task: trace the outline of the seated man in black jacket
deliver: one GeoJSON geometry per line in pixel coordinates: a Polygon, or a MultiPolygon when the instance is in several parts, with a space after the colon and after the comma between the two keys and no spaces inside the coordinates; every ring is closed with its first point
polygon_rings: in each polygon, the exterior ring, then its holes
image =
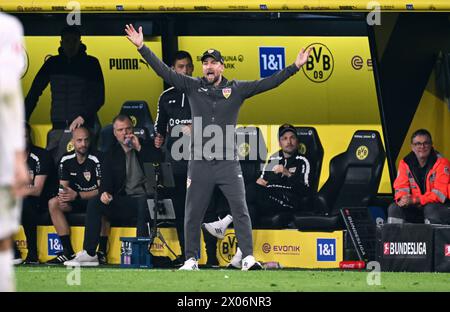
{"type": "Polygon", "coordinates": [[[303,209],[302,203],[307,203],[311,194],[309,182],[310,166],[308,159],[298,153],[298,140],[296,130],[292,125],[285,124],[280,127],[278,131],[280,150],[271,156],[264,168],[260,178],[255,182],[261,187],[257,197],[259,212],[262,215],[271,215],[283,212],[292,212],[303,209]]]}
{"type": "Polygon", "coordinates": [[[111,220],[128,220],[137,217],[137,236],[149,236],[147,224],[149,217],[147,202],[147,195],[150,191],[150,186],[144,174],[143,163],[159,161],[161,157],[160,152],[154,147],[153,143],[147,142],[143,144],[133,133],[132,121],[128,115],[117,115],[113,121],[114,136],[118,140],[105,155],[104,160],[99,195],[91,199],[88,204],[83,249],[73,260],[63,263],[68,266],[97,266],[99,263],[96,251],[100,236],[102,215],[111,220]]]}
{"type": "MultiPolygon", "coordinates": [[[[52,193],[52,187],[56,178],[56,172],[51,159],[51,155],[45,150],[33,144],[31,126],[27,122],[25,125],[25,134],[27,161],[31,183],[28,188],[26,194],[22,202],[22,223],[26,239],[28,252],[24,262],[27,264],[38,264],[37,239],[37,226],[39,222],[40,214],[44,213],[47,208],[47,203],[52,193]]],[[[15,244],[15,255],[14,264],[18,264],[22,263],[20,252],[15,244]]]]}

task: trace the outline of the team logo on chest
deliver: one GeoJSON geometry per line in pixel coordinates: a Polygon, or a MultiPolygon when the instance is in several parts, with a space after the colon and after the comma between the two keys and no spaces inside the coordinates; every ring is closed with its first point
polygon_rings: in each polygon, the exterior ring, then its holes
{"type": "Polygon", "coordinates": [[[90,181],[91,177],[91,172],[87,171],[85,171],[84,173],[83,171],[84,178],[88,181],[90,181]]]}
{"type": "Polygon", "coordinates": [[[226,88],[222,89],[222,91],[223,95],[227,100],[231,94],[232,90],[231,88],[226,88]]]}

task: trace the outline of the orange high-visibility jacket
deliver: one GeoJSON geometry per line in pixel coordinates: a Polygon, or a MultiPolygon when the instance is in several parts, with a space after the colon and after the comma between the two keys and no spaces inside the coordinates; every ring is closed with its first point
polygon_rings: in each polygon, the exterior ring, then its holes
{"type": "MultiPolygon", "coordinates": [[[[450,163],[447,159],[436,153],[437,158],[431,169],[426,173],[426,189],[425,194],[421,194],[421,190],[406,160],[408,156],[416,156],[412,153],[400,161],[398,171],[397,177],[394,182],[395,196],[396,203],[403,196],[409,194],[412,196],[413,203],[423,205],[430,203],[443,203],[447,200],[450,177],[450,163]]],[[[435,151],[431,151],[431,153],[435,153],[435,151]]]]}

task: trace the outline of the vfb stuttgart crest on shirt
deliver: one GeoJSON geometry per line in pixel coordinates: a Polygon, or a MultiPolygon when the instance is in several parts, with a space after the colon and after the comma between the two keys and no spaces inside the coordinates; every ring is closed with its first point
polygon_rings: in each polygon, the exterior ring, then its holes
{"type": "Polygon", "coordinates": [[[84,178],[88,181],[90,181],[91,177],[91,172],[87,171],[85,171],[84,173],[83,171],[84,178]]]}
{"type": "Polygon", "coordinates": [[[222,91],[223,95],[227,100],[231,94],[232,90],[231,88],[226,88],[222,89],[222,91]]]}

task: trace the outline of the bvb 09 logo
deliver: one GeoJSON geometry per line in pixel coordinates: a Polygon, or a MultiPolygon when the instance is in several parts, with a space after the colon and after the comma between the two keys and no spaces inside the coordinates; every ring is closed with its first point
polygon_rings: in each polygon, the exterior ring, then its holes
{"type": "Polygon", "coordinates": [[[307,148],[305,144],[303,143],[299,143],[298,147],[298,151],[301,155],[305,155],[307,151],[307,148]]]}
{"type": "Polygon", "coordinates": [[[131,115],[130,114],[130,118],[132,122],[134,128],[135,127],[136,127],[137,122],[137,118],[135,116],[131,115]]]}
{"type": "Polygon", "coordinates": [[[314,43],[309,45],[306,49],[307,50],[311,47],[311,52],[308,59],[307,63],[302,67],[303,71],[309,80],[318,83],[324,82],[329,79],[332,74],[334,67],[334,61],[333,56],[331,52],[328,47],[321,43],[314,43]]]}
{"type": "Polygon", "coordinates": [[[237,242],[236,237],[234,232],[232,232],[226,234],[223,240],[219,240],[219,254],[222,260],[223,260],[227,263],[231,261],[231,260],[235,254],[237,249],[237,242]]]}
{"type": "Polygon", "coordinates": [[[67,152],[72,152],[74,149],[74,145],[72,141],[69,141],[66,147],[67,152]]]}
{"type": "Polygon", "coordinates": [[[369,153],[369,151],[367,147],[363,145],[362,145],[358,147],[356,151],[356,156],[359,160],[363,160],[366,159],[369,153]]]}

